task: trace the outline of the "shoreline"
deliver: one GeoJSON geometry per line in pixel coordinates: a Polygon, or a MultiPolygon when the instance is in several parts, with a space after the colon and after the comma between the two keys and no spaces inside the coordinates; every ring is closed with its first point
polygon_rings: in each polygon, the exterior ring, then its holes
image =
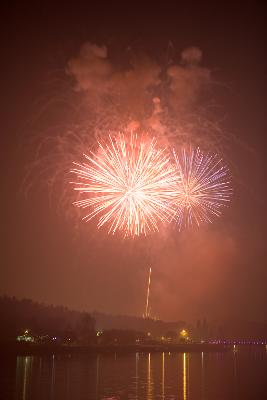
{"type": "Polygon", "coordinates": [[[0,343],[0,353],[8,355],[42,355],[65,354],[82,354],[86,355],[104,353],[102,354],[115,353],[153,353],[166,352],[177,353],[200,352],[222,352],[229,351],[233,346],[229,345],[215,344],[192,344],[194,343],[186,344],[159,344],[117,345],[68,345],[46,344],[12,343],[0,343]]]}

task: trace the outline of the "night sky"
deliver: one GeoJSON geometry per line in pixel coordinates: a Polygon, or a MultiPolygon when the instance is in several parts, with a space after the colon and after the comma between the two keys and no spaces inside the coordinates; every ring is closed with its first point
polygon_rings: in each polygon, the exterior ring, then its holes
{"type": "Polygon", "coordinates": [[[146,282],[149,262],[152,266],[151,314],[166,320],[184,319],[190,321],[205,317],[211,320],[234,318],[267,322],[266,191],[266,81],[267,71],[266,48],[266,9],[259,1],[247,2],[228,5],[174,6],[157,9],[155,3],[143,8],[131,4],[128,9],[117,6],[93,8],[89,5],[25,7],[14,5],[2,10],[1,26],[2,30],[1,141],[1,168],[2,252],[0,272],[0,293],[28,298],[45,303],[63,305],[73,309],[92,311],[96,310],[114,314],[140,315],[144,312],[146,282]],[[59,192],[38,181],[38,171],[32,171],[38,144],[46,135],[54,135],[57,130],[61,133],[72,118],[63,103],[54,100],[58,98],[78,99],[74,76],[66,73],[69,60],[78,57],[81,46],[86,42],[107,47],[116,61],[127,48],[136,49],[161,63],[169,50],[177,63],[183,50],[192,46],[202,49],[203,57],[201,65],[209,70],[214,83],[210,95],[217,106],[212,111],[226,137],[225,154],[233,173],[234,195],[230,206],[214,224],[181,232],[173,228],[149,239],[123,240],[117,236],[109,237],[104,231],[98,232],[93,225],[73,220],[59,192]],[[29,191],[26,176],[30,167],[34,183],[29,191]]]}

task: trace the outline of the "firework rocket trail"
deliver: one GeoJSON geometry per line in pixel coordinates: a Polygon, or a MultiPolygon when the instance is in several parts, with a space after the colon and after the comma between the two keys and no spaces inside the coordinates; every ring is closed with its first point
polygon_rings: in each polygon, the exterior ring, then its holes
{"type": "Polygon", "coordinates": [[[155,138],[150,139],[146,136],[128,135],[120,134],[114,137],[110,136],[105,144],[99,143],[99,148],[97,153],[90,152],[90,155],[84,155],[87,161],[81,164],[75,163],[76,167],[72,171],[78,178],[75,183],[75,188],[84,198],[74,202],[74,205],[85,209],[89,208],[89,212],[82,218],[88,221],[98,216],[98,228],[108,225],[108,233],[123,232],[124,236],[137,236],[141,234],[147,235],[149,232],[158,231],[158,223],[173,219],[173,211],[169,204],[177,184],[177,172],[170,160],[165,148],[158,148],[155,138]]]}
{"type": "Polygon", "coordinates": [[[180,228],[184,227],[188,227],[195,224],[199,226],[203,222],[212,222],[213,218],[220,215],[224,206],[229,202],[232,192],[230,185],[230,180],[228,168],[223,164],[222,160],[215,155],[204,154],[199,148],[195,150],[191,148],[189,149],[184,149],[178,154],[173,150],[176,166],[180,179],[177,186],[176,199],[171,205],[176,208],[176,214],[175,218],[180,228]]]}

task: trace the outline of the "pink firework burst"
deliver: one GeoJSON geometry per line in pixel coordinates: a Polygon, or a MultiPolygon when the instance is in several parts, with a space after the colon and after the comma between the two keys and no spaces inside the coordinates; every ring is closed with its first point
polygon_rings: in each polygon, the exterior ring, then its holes
{"type": "Polygon", "coordinates": [[[195,224],[199,226],[202,223],[206,222],[210,223],[216,217],[221,215],[222,209],[229,203],[232,192],[230,184],[230,177],[228,168],[224,165],[223,160],[216,155],[206,154],[202,152],[199,148],[195,149],[189,148],[179,152],[173,151],[177,172],[180,178],[177,185],[175,200],[172,203],[172,207],[176,208],[175,217],[180,229],[183,227],[188,227],[195,224]]]}

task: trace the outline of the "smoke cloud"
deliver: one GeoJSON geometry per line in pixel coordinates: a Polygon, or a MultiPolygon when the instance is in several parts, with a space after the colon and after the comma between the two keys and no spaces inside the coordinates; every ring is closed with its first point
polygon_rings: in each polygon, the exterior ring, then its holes
{"type": "Polygon", "coordinates": [[[67,72],[75,78],[76,84],[76,90],[81,91],[93,91],[102,93],[107,91],[110,86],[110,78],[112,74],[112,67],[107,57],[107,49],[105,46],[101,47],[90,43],[86,43],[81,47],[79,56],[70,60],[68,64],[67,72]]]}
{"type": "Polygon", "coordinates": [[[131,58],[126,52],[126,60],[120,63],[113,61],[106,46],[98,46],[89,42],[82,45],[79,54],[68,61],[67,72],[75,81],[75,90],[81,92],[86,99],[92,115],[98,115],[98,121],[110,114],[110,127],[116,127],[117,120],[117,129],[144,130],[152,131],[155,135],[176,136],[184,136],[186,131],[192,131],[192,114],[193,108],[197,103],[203,88],[211,83],[211,75],[210,70],[201,66],[202,58],[202,51],[196,47],[191,47],[182,51],[177,62],[170,62],[165,66],[145,55],[131,55],[131,58]],[[186,120],[186,115],[191,114],[190,127],[186,120]]]}
{"type": "Polygon", "coordinates": [[[182,52],[181,58],[183,63],[180,65],[173,65],[167,69],[167,73],[170,78],[171,101],[174,108],[178,110],[189,106],[195,101],[202,87],[210,83],[211,79],[210,71],[206,68],[199,66],[202,56],[201,50],[195,48],[191,48],[182,52]]]}

